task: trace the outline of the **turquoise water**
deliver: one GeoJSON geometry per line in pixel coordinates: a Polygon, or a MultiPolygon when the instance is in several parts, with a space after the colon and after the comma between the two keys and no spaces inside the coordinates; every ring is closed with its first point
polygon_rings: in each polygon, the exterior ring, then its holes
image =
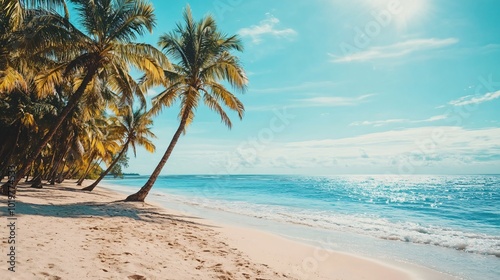
{"type": "MultiPolygon", "coordinates": [[[[466,279],[499,279],[500,273],[500,176],[491,175],[463,176],[340,176],[324,177],[257,175],[206,176],[198,175],[186,176],[160,176],[154,187],[150,197],[169,207],[175,206],[202,216],[207,215],[251,225],[309,243],[328,243],[332,249],[352,252],[385,259],[415,263],[456,275],[466,279]]],[[[120,180],[107,179],[105,183],[115,189],[130,193],[136,190],[148,179],[144,175],[120,180]]]]}

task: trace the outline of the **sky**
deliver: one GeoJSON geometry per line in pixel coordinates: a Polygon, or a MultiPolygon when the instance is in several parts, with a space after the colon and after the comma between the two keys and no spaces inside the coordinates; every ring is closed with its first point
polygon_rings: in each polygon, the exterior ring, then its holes
{"type": "MultiPolygon", "coordinates": [[[[500,9],[500,2],[493,0],[354,0],[270,1],[256,0],[176,1],[153,0],[158,20],[155,32],[140,39],[155,45],[160,35],[174,29],[175,23],[182,20],[182,11],[189,2],[196,19],[210,13],[214,16],[220,29],[227,34],[240,34],[245,50],[239,56],[249,78],[248,91],[238,96],[245,105],[245,116],[241,121],[232,113],[233,129],[227,129],[216,114],[203,107],[199,108],[194,122],[178,143],[162,174],[294,174],[317,175],[354,174],[483,174],[500,173],[500,20],[497,14],[500,9]]],[[[157,150],[153,155],[139,148],[136,159],[131,152],[129,166],[125,171],[149,176],[165,151],[178,125],[178,106],[174,105],[155,118],[153,130],[158,137],[154,142],[157,150]]],[[[157,88],[150,91],[150,97],[162,90],[157,88]]]]}

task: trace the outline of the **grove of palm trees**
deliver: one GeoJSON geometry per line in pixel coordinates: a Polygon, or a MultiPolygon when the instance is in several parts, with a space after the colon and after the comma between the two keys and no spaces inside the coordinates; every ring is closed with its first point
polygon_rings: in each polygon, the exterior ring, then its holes
{"type": "Polygon", "coordinates": [[[152,131],[153,121],[165,109],[174,104],[180,104],[179,124],[164,155],[147,182],[137,193],[128,197],[127,201],[143,201],[171,155],[177,142],[195,117],[196,108],[203,103],[220,116],[223,123],[230,128],[231,122],[224,108],[235,111],[242,119],[244,106],[224,83],[228,84],[238,92],[244,92],[248,80],[238,58],[232,51],[243,51],[238,36],[228,36],[219,30],[215,21],[210,15],[198,21],[193,19],[189,6],[185,9],[182,22],[171,33],[156,25],[156,15],[152,4],[145,0],[52,0],[40,1],[0,0],[0,166],[3,196],[15,189],[21,180],[30,180],[33,187],[41,187],[43,183],[57,184],[67,179],[77,179],[80,186],[85,179],[98,179],[83,190],[92,191],[107,174],[120,172],[122,165],[126,165],[128,151],[132,150],[135,157],[137,145],[150,152],[156,151],[152,140],[156,137],[152,131]],[[140,37],[148,32],[161,35],[157,46],[143,43],[140,37]],[[163,90],[149,102],[146,94],[151,87],[159,87],[163,90]],[[16,171],[15,181],[5,182],[8,169],[14,165],[16,171]],[[133,70],[140,70],[140,75],[133,74],[133,70]]]}

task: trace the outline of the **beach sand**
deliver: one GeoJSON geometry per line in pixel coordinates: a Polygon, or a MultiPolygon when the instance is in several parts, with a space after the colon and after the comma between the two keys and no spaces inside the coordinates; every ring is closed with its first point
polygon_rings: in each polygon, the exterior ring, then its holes
{"type": "MultiPolygon", "coordinates": [[[[193,217],[148,203],[137,203],[123,202],[124,196],[98,187],[94,192],[83,192],[71,180],[60,185],[46,186],[42,189],[34,189],[23,185],[19,187],[16,202],[15,252],[16,256],[15,272],[8,271],[9,237],[8,226],[2,226],[0,231],[1,241],[2,268],[1,279],[346,279],[454,279],[438,272],[410,265],[394,265],[343,253],[328,251],[257,230],[217,224],[209,220],[193,217]]],[[[3,223],[7,224],[7,197],[0,197],[3,223]]]]}

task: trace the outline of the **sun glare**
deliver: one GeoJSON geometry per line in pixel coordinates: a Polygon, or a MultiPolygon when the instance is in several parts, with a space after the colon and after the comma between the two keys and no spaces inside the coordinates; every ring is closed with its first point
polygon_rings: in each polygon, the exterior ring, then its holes
{"type": "Polygon", "coordinates": [[[427,0],[412,0],[410,1],[398,1],[401,3],[401,7],[400,11],[396,16],[396,20],[398,24],[404,26],[420,19],[424,16],[427,9],[427,0]]]}
{"type": "Polygon", "coordinates": [[[397,11],[393,15],[398,28],[402,28],[406,27],[411,24],[421,20],[428,10],[428,0],[368,0],[369,5],[372,9],[379,10],[384,10],[391,9],[391,11],[397,11]]]}

